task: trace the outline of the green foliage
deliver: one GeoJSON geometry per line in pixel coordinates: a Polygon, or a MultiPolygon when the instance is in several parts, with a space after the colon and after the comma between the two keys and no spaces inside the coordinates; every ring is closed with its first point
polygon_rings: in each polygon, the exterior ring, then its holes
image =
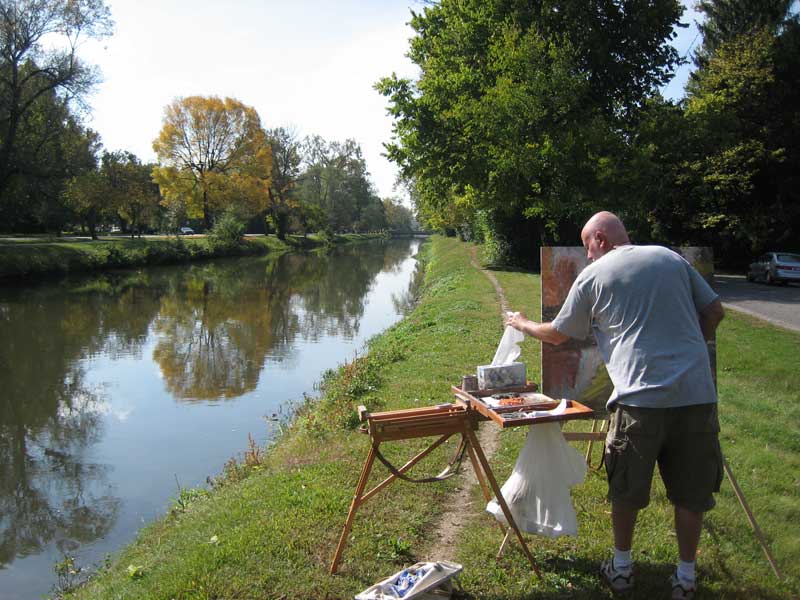
{"type": "Polygon", "coordinates": [[[57,578],[53,591],[53,600],[59,600],[69,594],[85,583],[88,577],[83,568],[77,565],[73,556],[66,555],[60,560],[55,563],[54,568],[57,578]]]}
{"type": "Polygon", "coordinates": [[[82,137],[94,138],[80,127],[69,100],[80,102],[97,80],[95,71],[78,56],[77,51],[87,39],[104,37],[111,33],[112,23],[109,10],[102,0],[83,0],[72,2],[5,2],[0,9],[0,159],[0,221],[6,230],[59,230],[69,216],[59,201],[64,182],[85,169],[82,137]]]}
{"type": "Polygon", "coordinates": [[[179,492],[177,498],[173,499],[172,505],[169,511],[173,514],[186,512],[192,505],[209,497],[209,491],[202,488],[185,488],[179,486],[179,492]]]}
{"type": "Polygon", "coordinates": [[[132,236],[137,233],[141,236],[143,229],[158,226],[163,220],[158,187],[152,180],[151,176],[154,165],[143,164],[132,152],[103,152],[100,171],[106,183],[109,202],[132,236]]]}
{"type": "Polygon", "coordinates": [[[411,210],[398,201],[388,198],[383,200],[383,212],[385,219],[384,225],[392,232],[403,233],[411,233],[419,228],[418,224],[411,210]]]}
{"type": "Polygon", "coordinates": [[[267,221],[275,231],[279,239],[284,240],[289,229],[289,225],[292,218],[297,219],[300,215],[301,205],[297,197],[297,187],[299,179],[302,159],[301,152],[301,144],[294,130],[280,127],[267,131],[267,138],[271,147],[272,157],[272,165],[271,178],[269,189],[269,204],[266,217],[267,221]]]}
{"type": "Polygon", "coordinates": [[[226,248],[231,248],[239,245],[245,232],[245,224],[235,210],[228,210],[217,220],[208,235],[209,242],[215,247],[226,248]]]}
{"type": "Polygon", "coordinates": [[[793,0],[700,0],[697,4],[697,10],[705,15],[705,19],[697,25],[703,37],[702,45],[695,56],[695,63],[702,68],[707,66],[708,61],[722,45],[742,36],[748,36],[766,28],[774,35],[789,16],[793,0]]]}
{"type": "Polygon", "coordinates": [[[301,177],[301,183],[298,193],[301,203],[306,207],[313,207],[308,215],[325,215],[321,228],[334,233],[348,231],[366,231],[384,227],[383,207],[368,176],[367,167],[360,147],[352,138],[342,142],[328,142],[319,136],[309,136],[304,142],[304,158],[306,167],[301,177]]]}
{"type": "Polygon", "coordinates": [[[481,211],[498,259],[530,262],[530,239],[558,240],[599,205],[611,199],[597,197],[601,158],[611,153],[622,136],[621,128],[634,117],[641,101],[666,79],[678,56],[668,43],[681,9],[675,0],[595,4],[590,7],[550,2],[530,4],[477,1],[460,2],[444,0],[413,16],[411,23],[416,32],[408,55],[423,71],[417,83],[391,76],[383,79],[375,87],[389,99],[395,137],[386,150],[415,191],[414,195],[423,224],[442,230],[465,230],[461,237],[471,237],[477,212],[481,211]]]}

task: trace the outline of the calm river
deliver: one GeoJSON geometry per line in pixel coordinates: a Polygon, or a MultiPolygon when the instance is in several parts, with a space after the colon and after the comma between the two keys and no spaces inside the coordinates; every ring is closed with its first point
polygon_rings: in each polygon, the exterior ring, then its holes
{"type": "Polygon", "coordinates": [[[352,357],[370,338],[400,319],[409,306],[419,239],[339,247],[330,254],[252,258],[115,273],[25,287],[0,286],[0,599],[37,599],[51,590],[56,579],[53,564],[70,554],[79,566],[92,567],[130,541],[141,526],[165,513],[180,487],[204,486],[207,476],[219,474],[225,461],[246,449],[249,433],[259,445],[269,440],[293,403],[312,393],[322,372],[352,357]]]}

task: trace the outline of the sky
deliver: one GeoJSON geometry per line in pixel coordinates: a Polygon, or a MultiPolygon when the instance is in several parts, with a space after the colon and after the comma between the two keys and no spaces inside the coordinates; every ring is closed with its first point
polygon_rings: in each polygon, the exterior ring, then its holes
{"type": "MultiPolygon", "coordinates": [[[[99,42],[88,41],[81,50],[82,58],[100,68],[103,79],[89,99],[90,110],[86,125],[99,132],[106,150],[129,150],[145,161],[156,161],[151,145],[161,127],[165,107],[177,98],[195,95],[233,97],[257,110],[265,127],[292,126],[301,137],[317,133],[330,142],[353,138],[360,144],[379,197],[404,196],[403,190],[394,190],[396,167],[385,158],[383,144],[390,140],[392,122],[386,111],[388,101],[372,88],[377,80],[394,72],[403,77],[416,78],[419,69],[405,56],[413,30],[407,25],[412,10],[422,11],[420,0],[148,0],[110,0],[109,4],[115,24],[114,35],[99,42]]],[[[692,26],[680,30],[674,44],[683,55],[696,38],[695,14],[685,13],[683,20],[692,26]]],[[[685,65],[663,93],[675,100],[683,95],[683,87],[691,69],[685,65]]]]}

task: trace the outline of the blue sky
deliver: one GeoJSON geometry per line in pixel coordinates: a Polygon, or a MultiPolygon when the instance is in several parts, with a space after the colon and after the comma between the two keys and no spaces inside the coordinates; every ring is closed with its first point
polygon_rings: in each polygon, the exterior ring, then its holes
{"type": "MultiPolygon", "coordinates": [[[[99,43],[89,42],[82,48],[84,58],[100,67],[104,80],[90,99],[92,109],[88,125],[99,132],[107,150],[130,150],[144,160],[155,160],[151,145],[160,130],[165,106],[177,97],[193,95],[232,96],[257,109],[265,127],[294,126],[300,135],[318,134],[329,140],[355,139],[362,147],[374,183],[381,197],[397,194],[393,189],[396,167],[381,156],[383,143],[391,137],[391,120],[386,113],[386,100],[371,88],[380,77],[394,73],[413,78],[418,70],[405,56],[412,31],[407,25],[411,9],[422,10],[422,5],[415,0],[293,0],[233,0],[226,2],[203,0],[113,0],[109,2],[116,25],[114,36],[99,43]]],[[[685,14],[683,20],[692,27],[679,30],[674,45],[684,54],[696,36],[695,15],[685,14]]],[[[664,94],[679,99],[691,67],[683,66],[664,94]]]]}

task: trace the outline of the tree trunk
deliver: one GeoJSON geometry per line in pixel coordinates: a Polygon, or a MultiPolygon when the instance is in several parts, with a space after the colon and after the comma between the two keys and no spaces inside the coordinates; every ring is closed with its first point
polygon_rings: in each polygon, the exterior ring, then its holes
{"type": "Polygon", "coordinates": [[[205,189],[203,192],[203,213],[204,225],[207,233],[211,228],[211,224],[210,219],[211,219],[209,207],[207,191],[205,189]]]}

